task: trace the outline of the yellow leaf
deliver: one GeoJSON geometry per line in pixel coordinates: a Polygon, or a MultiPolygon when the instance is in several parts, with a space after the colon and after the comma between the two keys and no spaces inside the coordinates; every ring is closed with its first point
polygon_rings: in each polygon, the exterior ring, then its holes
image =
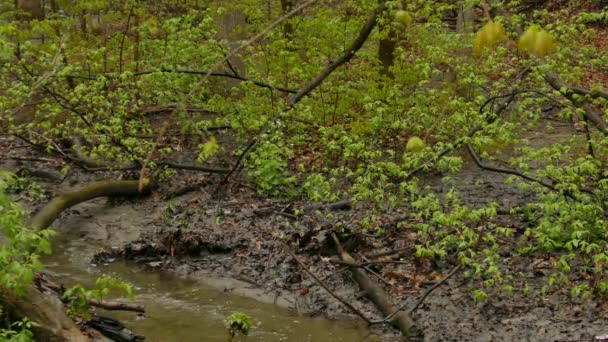
{"type": "Polygon", "coordinates": [[[403,10],[399,10],[395,12],[395,20],[399,23],[407,27],[408,26],[413,22],[413,18],[411,14],[411,13],[408,12],[403,10]]]}
{"type": "Polygon", "coordinates": [[[518,46],[518,51],[521,53],[527,53],[539,57],[543,57],[556,51],[557,47],[553,37],[548,33],[535,25],[530,26],[519,39],[518,46]]]}
{"type": "Polygon", "coordinates": [[[476,34],[475,39],[473,45],[473,54],[477,56],[481,55],[481,54],[485,48],[492,48],[498,44],[506,39],[506,34],[504,28],[498,23],[493,22],[489,22],[480,29],[476,34]]]}
{"type": "Polygon", "coordinates": [[[412,136],[408,141],[406,145],[406,151],[409,152],[418,152],[422,151],[425,147],[425,145],[422,139],[416,136],[412,136]]]}

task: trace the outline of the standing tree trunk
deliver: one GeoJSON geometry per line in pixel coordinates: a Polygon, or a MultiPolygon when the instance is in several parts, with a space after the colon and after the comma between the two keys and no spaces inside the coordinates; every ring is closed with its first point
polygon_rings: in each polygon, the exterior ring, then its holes
{"type": "MultiPolygon", "coordinates": [[[[286,39],[291,40],[294,30],[292,23],[288,19],[283,25],[283,32],[286,39]]],[[[293,8],[295,4],[295,0],[281,0],[281,6],[283,15],[289,12],[293,8]]]]}
{"type": "Polygon", "coordinates": [[[42,0],[16,0],[15,3],[16,7],[19,11],[19,20],[26,21],[35,20],[40,20],[44,19],[44,9],[42,0]]]}
{"type": "MultiPolygon", "coordinates": [[[[379,44],[378,55],[380,62],[381,60],[382,66],[381,73],[388,76],[392,77],[392,73],[390,72],[390,68],[394,65],[395,53],[396,48],[397,44],[397,36],[395,30],[391,27],[387,27],[387,37],[380,40],[379,44]]],[[[389,24],[386,26],[390,26],[390,22],[389,24]]]]}

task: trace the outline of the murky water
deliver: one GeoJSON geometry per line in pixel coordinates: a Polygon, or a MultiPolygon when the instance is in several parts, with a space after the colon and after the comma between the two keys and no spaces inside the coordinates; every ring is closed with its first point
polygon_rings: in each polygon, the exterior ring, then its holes
{"type": "Polygon", "coordinates": [[[340,322],[317,318],[299,317],[288,310],[275,305],[263,303],[250,298],[224,292],[215,287],[203,284],[199,281],[189,280],[165,273],[143,271],[136,265],[129,265],[119,262],[106,266],[95,266],[88,263],[90,254],[96,248],[72,237],[71,240],[55,241],[56,251],[54,255],[45,260],[48,271],[66,285],[77,283],[91,287],[99,276],[109,275],[130,283],[136,288],[136,301],[145,305],[146,311],[145,318],[129,312],[113,312],[108,315],[118,318],[137,333],[146,336],[146,341],[227,341],[227,335],[224,323],[225,318],[234,311],[244,312],[253,318],[253,327],[246,341],[381,341],[382,339],[372,335],[363,323],[359,321],[340,322]]]}

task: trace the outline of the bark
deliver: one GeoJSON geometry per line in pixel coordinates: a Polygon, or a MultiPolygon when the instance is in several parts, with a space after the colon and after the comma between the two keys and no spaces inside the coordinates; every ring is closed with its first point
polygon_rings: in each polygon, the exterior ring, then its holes
{"type": "Polygon", "coordinates": [[[67,341],[71,342],[90,341],[79,329],[66,314],[63,305],[59,299],[51,295],[41,293],[33,286],[29,286],[23,298],[18,298],[13,295],[5,293],[0,293],[0,301],[6,311],[17,317],[26,317],[39,325],[34,331],[37,341],[60,342],[67,341]]]}
{"type": "Polygon", "coordinates": [[[457,17],[456,27],[456,31],[460,33],[469,33],[474,31],[475,13],[472,5],[465,4],[460,10],[457,17]]]}
{"type": "MultiPolygon", "coordinates": [[[[53,296],[41,293],[31,284],[27,289],[25,297],[17,297],[8,293],[0,293],[0,302],[5,309],[17,317],[26,317],[39,325],[34,331],[37,341],[51,341],[55,342],[70,341],[85,341],[89,340],[77,327],[66,314],[60,300],[53,296]]],[[[139,188],[139,181],[101,181],[93,182],[69,192],[63,193],[53,199],[29,221],[29,226],[36,230],[42,230],[48,228],[60,214],[64,210],[75,205],[98,197],[111,196],[130,196],[148,193],[150,187],[146,187],[142,192],[139,188]]]]}
{"type": "Polygon", "coordinates": [[[43,0],[16,0],[16,7],[21,13],[18,19],[26,21],[37,19],[35,20],[40,20],[44,19],[44,15],[43,0]]]}
{"type": "Polygon", "coordinates": [[[395,52],[397,44],[397,35],[394,29],[388,26],[387,30],[389,30],[388,35],[386,38],[380,40],[379,44],[378,53],[378,57],[382,64],[382,68],[381,70],[382,74],[393,77],[389,69],[394,65],[395,56],[395,52]]]}
{"type": "Polygon", "coordinates": [[[608,99],[608,94],[600,91],[592,91],[578,87],[570,86],[560,79],[558,75],[554,73],[546,73],[545,79],[553,89],[561,92],[564,91],[564,96],[577,106],[583,108],[585,113],[585,119],[591,121],[598,130],[605,134],[608,134],[608,125],[603,117],[602,113],[597,110],[590,104],[583,99],[578,101],[573,95],[576,94],[583,96],[589,96],[593,98],[601,97],[607,99],[608,99]]]}
{"type": "Polygon", "coordinates": [[[140,192],[139,189],[139,181],[135,180],[129,181],[99,181],[90,183],[73,191],[64,193],[54,198],[41,210],[32,218],[29,224],[34,230],[41,230],[50,226],[62,211],[75,205],[98,197],[115,196],[132,196],[142,194],[146,194],[151,189],[147,188],[140,192]]]}
{"type": "MultiPolygon", "coordinates": [[[[294,30],[293,26],[290,21],[286,21],[283,26],[283,31],[285,38],[289,39],[290,41],[293,35],[294,31],[294,30]]],[[[281,0],[281,6],[283,13],[284,14],[285,14],[291,11],[291,10],[294,6],[294,1],[296,0],[281,0]]]]}
{"type": "Polygon", "coordinates": [[[359,286],[366,294],[370,299],[380,310],[385,316],[392,315],[391,324],[401,331],[407,337],[415,325],[408,313],[401,311],[395,313],[395,309],[392,302],[389,298],[388,294],[375,282],[370,279],[363,268],[357,267],[357,263],[342,247],[339,241],[334,234],[332,234],[337,246],[340,258],[344,262],[351,265],[350,270],[359,286]]]}

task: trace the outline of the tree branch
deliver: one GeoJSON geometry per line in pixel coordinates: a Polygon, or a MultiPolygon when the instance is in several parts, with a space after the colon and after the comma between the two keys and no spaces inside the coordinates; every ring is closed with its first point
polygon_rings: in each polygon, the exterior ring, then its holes
{"type": "Polygon", "coordinates": [[[360,317],[369,324],[370,320],[359,310],[357,309],[345,300],[336,294],[330,289],[328,287],[318,276],[311,271],[304,265],[284,242],[282,242],[284,248],[290,255],[301,267],[304,271],[308,274],[324,289],[333,297],[342,303],[354,313],[360,317]]]}
{"type": "Polygon", "coordinates": [[[256,133],[254,138],[246,146],[239,156],[231,171],[220,184],[226,183],[232,174],[238,169],[244,158],[251,150],[257,142],[257,137],[268,131],[271,125],[281,114],[286,112],[293,108],[300,100],[307,96],[320,85],[334,71],[342,65],[350,61],[368,39],[373,29],[376,25],[378,16],[384,11],[385,5],[385,0],[380,0],[379,5],[374,11],[370,13],[366,22],[360,31],[357,37],[348,48],[345,53],[338,57],[333,63],[328,66],[316,77],[312,81],[300,88],[296,94],[291,98],[286,107],[281,113],[277,114],[256,133]]]}

